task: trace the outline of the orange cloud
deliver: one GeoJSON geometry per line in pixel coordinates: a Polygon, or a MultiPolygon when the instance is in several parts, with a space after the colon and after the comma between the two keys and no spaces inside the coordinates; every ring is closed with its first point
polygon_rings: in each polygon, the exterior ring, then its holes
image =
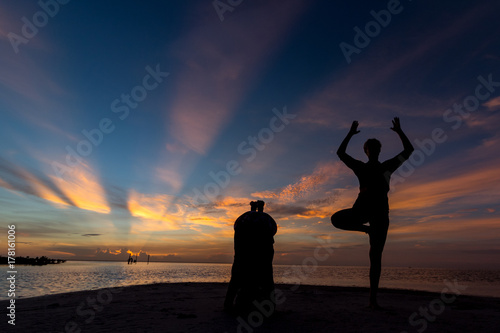
{"type": "Polygon", "coordinates": [[[174,197],[163,194],[161,195],[149,195],[140,193],[132,189],[129,191],[128,208],[132,216],[141,218],[132,225],[132,233],[138,233],[181,229],[180,228],[180,222],[182,221],[183,211],[182,207],[179,205],[172,204],[174,197]]]}
{"type": "MultiPolygon", "coordinates": [[[[145,253],[148,254],[142,250],[141,250],[138,252],[132,252],[131,250],[127,250],[126,253],[130,254],[132,256],[139,256],[143,253],[145,253]]],[[[121,250],[120,248],[120,252],[121,254],[121,250]]]]}
{"type": "Polygon", "coordinates": [[[72,257],[77,256],[74,253],[58,251],[53,251],[47,250],[45,251],[54,255],[70,256],[72,257]]]}
{"type": "Polygon", "coordinates": [[[29,171],[19,165],[15,165],[5,160],[0,159],[0,172],[5,179],[0,182],[0,186],[4,187],[8,189],[36,196],[45,200],[59,208],[74,206],[83,209],[103,213],[109,213],[110,209],[106,199],[104,190],[98,180],[95,170],[91,169],[88,165],[80,164],[74,167],[65,175],[64,179],[54,176],[48,176],[29,171]]]}
{"type": "Polygon", "coordinates": [[[29,182],[32,187],[39,197],[57,205],[53,206],[60,208],[64,208],[69,206],[68,202],[64,200],[59,196],[51,189],[49,188],[38,179],[34,176],[25,170],[19,168],[19,172],[23,177],[23,178],[29,182]]]}
{"type": "Polygon", "coordinates": [[[495,202],[499,198],[497,187],[491,184],[500,184],[500,174],[497,167],[486,166],[481,169],[468,170],[464,173],[444,179],[428,181],[420,184],[411,183],[405,184],[404,188],[398,191],[397,195],[394,200],[391,200],[391,210],[414,210],[437,206],[449,200],[460,200],[460,198],[465,197],[468,204],[485,204],[495,202]]]}
{"type": "Polygon", "coordinates": [[[276,199],[283,202],[293,202],[314,192],[322,185],[327,183],[334,177],[340,173],[340,162],[332,162],[330,163],[320,164],[313,172],[312,174],[302,176],[298,181],[281,189],[272,191],[268,190],[260,192],[252,193],[252,196],[259,198],[269,198],[276,199]]]}
{"type": "Polygon", "coordinates": [[[65,175],[64,179],[54,176],[50,176],[55,185],[74,203],[76,207],[83,209],[100,213],[108,213],[111,211],[106,198],[105,192],[96,175],[96,171],[92,169],[87,165],[81,163],[74,167],[65,175]]]}
{"type": "Polygon", "coordinates": [[[393,239],[398,241],[419,240],[424,240],[428,241],[435,240],[445,242],[457,242],[464,241],[468,242],[472,241],[477,242],[483,240],[499,239],[500,235],[500,226],[498,222],[498,218],[492,217],[477,218],[454,216],[447,217],[438,217],[434,220],[422,223],[417,223],[410,225],[402,226],[395,223],[390,226],[390,234],[394,235],[393,239]]]}

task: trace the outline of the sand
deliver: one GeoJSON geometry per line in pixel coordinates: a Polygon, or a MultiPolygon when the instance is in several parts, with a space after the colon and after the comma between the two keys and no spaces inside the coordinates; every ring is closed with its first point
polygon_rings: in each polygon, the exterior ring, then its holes
{"type": "Polygon", "coordinates": [[[500,298],[492,298],[402,290],[380,290],[379,301],[384,310],[373,310],[367,307],[368,292],[366,288],[278,285],[279,304],[277,314],[271,318],[266,317],[266,306],[261,313],[252,313],[249,318],[239,318],[225,312],[222,307],[227,284],[217,283],[180,283],[176,284],[158,284],[78,292],[22,299],[16,300],[15,327],[7,323],[8,301],[0,302],[3,312],[0,327],[1,332],[178,332],[246,332],[444,332],[500,332],[500,298]]]}

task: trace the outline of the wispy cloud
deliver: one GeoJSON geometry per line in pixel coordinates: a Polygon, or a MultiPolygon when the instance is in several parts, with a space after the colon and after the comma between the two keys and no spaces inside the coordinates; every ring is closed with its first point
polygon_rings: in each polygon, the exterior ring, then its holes
{"type": "Polygon", "coordinates": [[[71,170],[73,171],[63,179],[55,176],[49,176],[52,180],[61,190],[68,197],[69,197],[76,207],[83,209],[101,213],[109,213],[111,210],[108,203],[105,192],[98,176],[98,172],[87,164],[80,163],[71,170]]]}
{"type": "Polygon", "coordinates": [[[155,195],[149,195],[140,193],[132,189],[129,191],[128,208],[132,216],[139,218],[132,226],[131,233],[149,233],[157,231],[174,230],[180,229],[180,223],[184,212],[181,206],[173,203],[174,197],[165,194],[155,195]]]}
{"type": "Polygon", "coordinates": [[[500,227],[498,224],[498,216],[486,216],[479,218],[465,215],[465,216],[455,215],[457,216],[441,217],[425,222],[409,225],[404,225],[392,224],[390,232],[393,239],[398,242],[411,240],[431,242],[439,241],[445,243],[451,242],[452,243],[469,243],[472,239],[475,243],[479,241],[496,240],[500,232],[500,227]]]}
{"type": "Polygon", "coordinates": [[[4,186],[8,189],[35,196],[57,205],[57,207],[72,206],[87,210],[103,213],[109,213],[110,209],[106,199],[104,191],[96,175],[96,171],[91,169],[88,165],[80,164],[74,167],[71,173],[67,175],[64,179],[49,175],[49,176],[35,172],[31,172],[20,166],[12,163],[4,159],[0,159],[0,175],[2,179],[0,185],[4,186]]]}
{"type": "Polygon", "coordinates": [[[172,54],[181,60],[182,70],[176,76],[175,96],[173,101],[165,104],[167,131],[171,137],[165,147],[169,157],[165,157],[157,169],[158,179],[173,187],[174,191],[180,191],[199,160],[200,155],[206,155],[223,128],[228,124],[247,90],[251,88],[255,78],[264,67],[267,61],[279,47],[283,41],[283,37],[291,27],[305,5],[300,1],[290,1],[285,4],[265,3],[252,3],[239,13],[237,20],[227,20],[222,24],[214,15],[212,6],[202,6],[197,9],[203,13],[202,18],[195,28],[185,34],[172,47],[172,54]],[[253,25],[256,20],[259,24],[253,25]]]}
{"type": "Polygon", "coordinates": [[[174,192],[175,192],[179,191],[182,187],[182,178],[180,174],[176,171],[169,168],[158,168],[157,167],[156,172],[157,179],[170,186],[174,192]]]}
{"type": "Polygon", "coordinates": [[[281,202],[293,202],[301,198],[308,196],[333,179],[341,172],[340,170],[341,166],[339,162],[332,163],[327,163],[321,164],[314,170],[312,174],[301,176],[299,180],[280,189],[274,190],[267,190],[265,191],[252,193],[252,196],[259,198],[275,199],[281,202]]]}
{"type": "Polygon", "coordinates": [[[500,97],[495,97],[497,98],[493,98],[485,103],[483,105],[487,107],[490,111],[495,111],[500,109],[500,97]]]}
{"type": "Polygon", "coordinates": [[[211,15],[199,24],[197,28],[188,33],[176,47],[176,52],[186,68],[179,76],[176,99],[169,108],[169,132],[186,147],[201,154],[205,154],[222,128],[230,119],[245,90],[250,87],[252,80],[275,50],[304,5],[300,2],[292,1],[284,3],[273,3],[257,4],[240,11],[237,20],[226,20],[223,24],[211,15]],[[259,24],[254,24],[257,20],[259,24]]]}
{"type": "Polygon", "coordinates": [[[500,179],[497,167],[500,163],[498,158],[491,158],[490,147],[486,147],[487,143],[468,150],[462,151],[454,156],[439,160],[417,171],[414,177],[409,177],[396,191],[391,201],[391,209],[395,211],[402,210],[408,213],[413,210],[422,213],[430,209],[442,209],[446,211],[452,205],[459,209],[474,209],[486,205],[494,206],[500,201],[500,195],[497,190],[500,179]],[[431,174],[424,173],[430,168],[442,171],[431,174]],[[456,165],[455,160],[461,160],[463,164],[456,165]],[[445,203],[447,209],[441,208],[445,203]]]}
{"type": "MultiPolygon", "coordinates": [[[[472,9],[453,19],[436,32],[429,24],[431,30],[412,35],[412,41],[408,42],[408,30],[399,32],[389,27],[384,36],[380,36],[370,44],[352,64],[336,71],[328,82],[313,95],[303,102],[301,115],[297,121],[323,127],[348,128],[354,119],[358,119],[366,126],[375,127],[386,126],[385,123],[394,116],[403,115],[422,123],[428,118],[441,118],[443,111],[461,98],[464,94],[473,92],[475,86],[471,86],[469,92],[462,87],[443,91],[438,95],[429,87],[437,84],[428,77],[435,77],[440,71],[439,64],[451,48],[463,43],[462,36],[472,30],[490,14],[491,4],[478,4],[472,9]]],[[[478,52],[475,47],[464,51],[464,61],[471,61],[478,52]]],[[[437,80],[442,85],[451,84],[449,75],[445,75],[437,80]]],[[[484,47],[479,40],[479,47],[484,47]]],[[[487,34],[481,38],[488,39],[487,34]]],[[[442,24],[442,17],[438,17],[442,24]]]]}

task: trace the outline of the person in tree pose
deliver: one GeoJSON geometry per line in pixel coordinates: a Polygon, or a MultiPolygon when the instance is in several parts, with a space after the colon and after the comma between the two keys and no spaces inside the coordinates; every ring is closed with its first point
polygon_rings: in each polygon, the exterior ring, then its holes
{"type": "Polygon", "coordinates": [[[388,195],[391,175],[402,163],[408,159],[414,150],[413,146],[401,128],[399,118],[395,117],[392,122],[391,130],[397,133],[403,144],[404,150],[396,156],[382,163],[378,161],[381,148],[381,143],[376,139],[368,139],[364,145],[364,151],[368,157],[367,163],[355,159],[346,153],[347,146],[351,138],[359,133],[357,121],[353,121],[350,130],[338,149],[337,154],[341,160],[354,172],[359,181],[360,192],[352,208],[339,211],[332,215],[331,220],[334,227],[344,230],[359,231],[369,234],[370,250],[369,254],[370,262],[370,307],[376,309],[380,308],[377,301],[377,295],[381,271],[381,264],[382,254],[386,240],[389,224],[389,212],[388,195]]]}

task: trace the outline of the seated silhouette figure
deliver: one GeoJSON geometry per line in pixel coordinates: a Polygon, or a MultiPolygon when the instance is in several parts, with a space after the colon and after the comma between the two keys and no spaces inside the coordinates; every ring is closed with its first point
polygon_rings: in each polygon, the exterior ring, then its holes
{"type": "Polygon", "coordinates": [[[274,289],[273,268],[272,264],[274,255],[274,236],[277,231],[277,225],[273,218],[268,214],[263,212],[265,203],[259,200],[250,202],[251,210],[243,214],[235,221],[234,228],[234,252],[235,250],[234,260],[231,272],[231,276],[224,304],[226,310],[235,311],[241,313],[249,312],[253,309],[255,301],[271,300],[273,302],[274,289]]]}
{"type": "Polygon", "coordinates": [[[377,295],[381,271],[381,264],[382,254],[386,241],[389,224],[389,212],[388,195],[391,175],[404,161],[408,159],[414,150],[412,144],[401,129],[399,118],[395,117],[391,129],[397,133],[403,144],[404,150],[396,156],[382,163],[378,160],[381,149],[381,143],[376,139],[368,139],[364,145],[364,150],[368,158],[368,162],[362,162],[353,158],[346,153],[346,148],[352,136],[359,133],[357,121],[353,121],[350,130],[338,149],[337,154],[342,161],[354,172],[359,181],[359,194],[352,208],[339,211],[332,215],[331,222],[338,229],[366,232],[369,236],[370,246],[369,256],[370,260],[370,307],[376,309],[380,308],[377,301],[377,295]],[[365,224],[369,222],[369,226],[365,224]]]}

